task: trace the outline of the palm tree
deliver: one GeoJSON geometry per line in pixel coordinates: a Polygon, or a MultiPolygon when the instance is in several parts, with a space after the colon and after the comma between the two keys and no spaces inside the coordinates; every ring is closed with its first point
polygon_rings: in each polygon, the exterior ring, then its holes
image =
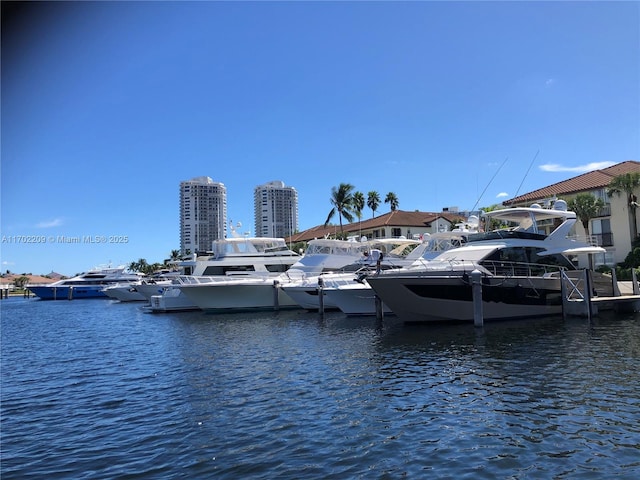
{"type": "Polygon", "coordinates": [[[147,267],[148,267],[148,263],[145,258],[141,258],[136,262],[131,262],[128,267],[129,270],[133,272],[139,272],[146,273],[147,267]]]}
{"type": "Polygon", "coordinates": [[[640,186],[640,173],[636,172],[615,176],[610,183],[607,192],[608,196],[612,196],[614,195],[621,196],[624,192],[627,197],[627,203],[629,208],[628,212],[630,221],[631,241],[633,242],[638,235],[637,226],[636,210],[638,206],[636,195],[632,192],[640,186]]]}
{"type": "Polygon", "coordinates": [[[134,261],[131,261],[128,266],[128,270],[132,272],[136,272],[139,271],[140,267],[139,263],[134,261]]]}
{"type": "Polygon", "coordinates": [[[372,218],[375,217],[375,213],[377,209],[380,204],[380,198],[378,192],[374,191],[370,191],[367,195],[367,205],[372,211],[372,218]]]}
{"type": "Polygon", "coordinates": [[[337,211],[339,216],[341,234],[344,233],[342,220],[343,216],[348,222],[353,222],[353,192],[354,186],[348,183],[341,183],[338,188],[332,186],[332,193],[330,201],[333,207],[329,213],[324,225],[326,227],[331,219],[337,211]]]}
{"type": "Polygon", "coordinates": [[[581,222],[588,237],[590,235],[589,226],[589,221],[593,218],[598,215],[599,211],[604,205],[603,200],[589,193],[581,193],[569,200],[567,204],[568,209],[576,213],[576,215],[581,222]]]}
{"type": "Polygon", "coordinates": [[[389,192],[386,196],[384,202],[390,204],[391,211],[395,211],[397,209],[399,205],[399,201],[395,193],[393,192],[389,192]]]}
{"type": "MultiPolygon", "coordinates": [[[[598,215],[599,211],[604,205],[603,200],[588,193],[580,193],[566,204],[568,209],[574,212],[584,227],[587,238],[590,236],[589,223],[590,219],[598,215]]],[[[592,255],[589,255],[589,268],[593,268],[593,259],[592,255]]]]}
{"type": "Polygon", "coordinates": [[[358,191],[353,194],[353,206],[354,210],[359,222],[359,227],[361,220],[362,216],[362,212],[365,206],[365,202],[364,193],[358,191]]]}

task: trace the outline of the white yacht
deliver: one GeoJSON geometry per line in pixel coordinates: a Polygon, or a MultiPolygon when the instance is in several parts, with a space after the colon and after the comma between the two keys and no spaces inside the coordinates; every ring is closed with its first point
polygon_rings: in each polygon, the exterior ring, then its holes
{"type": "Polygon", "coordinates": [[[63,279],[50,284],[42,285],[27,285],[27,288],[41,299],[46,300],[72,299],[83,298],[108,298],[103,291],[106,286],[121,282],[125,282],[136,281],[140,275],[126,271],[126,266],[110,267],[112,266],[104,266],[95,268],[68,279],[63,279]]]}
{"type": "Polygon", "coordinates": [[[573,237],[576,214],[566,210],[566,202],[558,199],[550,210],[538,206],[502,209],[486,213],[481,220],[487,228],[498,228],[468,236],[465,246],[448,250],[427,263],[417,263],[405,269],[377,273],[366,278],[369,284],[380,298],[402,321],[468,321],[474,318],[472,291],[470,274],[476,269],[482,274],[482,307],[485,320],[543,316],[561,314],[562,304],[560,271],[576,277],[581,274],[571,257],[581,254],[604,253],[604,249],[585,239],[573,237]]]}
{"type": "MultiPolygon", "coordinates": [[[[167,285],[171,283],[171,279],[177,276],[179,272],[166,269],[148,276],[140,273],[138,280],[129,282],[121,282],[105,287],[102,291],[110,298],[121,302],[150,301],[150,295],[148,296],[143,293],[143,289],[148,285],[167,285]]],[[[158,293],[155,288],[152,293],[158,293]]]]}
{"type": "Polygon", "coordinates": [[[245,278],[228,278],[200,276],[196,275],[180,277],[178,288],[195,304],[205,311],[222,311],[254,309],[299,308],[298,304],[280,287],[298,280],[313,277],[324,271],[334,271],[343,267],[361,257],[363,251],[369,248],[368,244],[353,237],[347,240],[317,239],[310,241],[303,256],[285,272],[275,277],[252,275],[245,278]]]}
{"type": "Polygon", "coordinates": [[[178,263],[177,266],[185,273],[166,283],[160,282],[148,283],[135,287],[138,291],[148,296],[151,311],[156,312],[195,310],[200,308],[191,298],[183,294],[180,288],[184,283],[190,283],[192,278],[202,279],[202,282],[236,279],[240,278],[244,279],[255,278],[265,279],[274,278],[286,271],[302,257],[289,249],[284,239],[267,237],[238,237],[215,240],[212,244],[212,251],[178,263]]]}
{"type": "MultiPolygon", "coordinates": [[[[398,268],[415,260],[423,253],[424,248],[420,246],[420,239],[407,239],[403,237],[378,239],[369,241],[365,238],[360,239],[360,247],[356,252],[359,256],[348,264],[336,265],[331,268],[308,273],[297,278],[292,276],[291,282],[282,282],[282,289],[302,308],[309,310],[317,310],[320,306],[319,292],[320,292],[319,282],[322,282],[324,287],[333,288],[346,283],[351,283],[358,274],[378,268],[398,268]]],[[[338,308],[330,299],[323,295],[323,309],[333,309],[338,308]]]]}
{"type": "MultiPolygon", "coordinates": [[[[367,279],[370,275],[376,272],[407,267],[415,263],[420,264],[431,260],[446,250],[463,246],[468,235],[477,232],[477,222],[471,226],[467,225],[458,227],[451,231],[445,231],[432,234],[426,234],[423,238],[423,242],[407,255],[384,255],[378,250],[372,250],[370,257],[345,269],[350,270],[356,269],[355,273],[340,273],[323,275],[323,292],[325,305],[334,306],[347,315],[374,315],[376,312],[375,293],[368,284],[367,279]],[[382,257],[381,262],[376,261],[382,257]]],[[[383,312],[392,313],[389,307],[382,303],[383,312]]]]}
{"type": "Polygon", "coordinates": [[[141,280],[134,282],[120,282],[103,288],[103,293],[110,298],[122,302],[146,301],[147,299],[142,294],[135,290],[135,286],[141,282],[141,280]]]}

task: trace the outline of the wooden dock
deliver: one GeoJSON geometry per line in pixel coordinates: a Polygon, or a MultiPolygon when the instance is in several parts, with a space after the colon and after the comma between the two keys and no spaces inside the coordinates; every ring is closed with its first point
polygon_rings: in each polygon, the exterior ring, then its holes
{"type": "Polygon", "coordinates": [[[584,270],[582,278],[572,279],[563,274],[562,278],[563,302],[563,316],[581,316],[588,317],[597,316],[600,311],[633,312],[640,311],[640,288],[634,270],[632,281],[628,282],[618,282],[614,271],[612,271],[612,296],[597,295],[597,289],[593,287],[590,270],[584,270]]]}

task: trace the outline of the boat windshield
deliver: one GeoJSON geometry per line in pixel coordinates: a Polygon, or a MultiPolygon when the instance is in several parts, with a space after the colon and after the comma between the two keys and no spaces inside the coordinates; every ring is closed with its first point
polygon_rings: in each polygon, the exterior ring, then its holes
{"type": "Polygon", "coordinates": [[[217,240],[212,243],[212,250],[215,257],[231,255],[240,255],[262,253],[280,251],[286,251],[287,247],[284,239],[268,238],[233,238],[217,240]]]}

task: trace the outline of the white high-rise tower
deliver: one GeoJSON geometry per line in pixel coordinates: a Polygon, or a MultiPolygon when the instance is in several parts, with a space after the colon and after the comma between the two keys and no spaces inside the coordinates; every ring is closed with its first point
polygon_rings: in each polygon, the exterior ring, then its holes
{"type": "Polygon", "coordinates": [[[227,208],[226,189],[223,183],[213,181],[210,177],[203,176],[180,182],[180,246],[181,254],[211,251],[213,240],[226,237],[227,208]]]}
{"type": "Polygon", "coordinates": [[[298,195],[295,188],[286,185],[281,181],[273,181],[254,188],[254,204],[255,232],[256,236],[283,238],[291,235],[298,230],[298,195]]]}

